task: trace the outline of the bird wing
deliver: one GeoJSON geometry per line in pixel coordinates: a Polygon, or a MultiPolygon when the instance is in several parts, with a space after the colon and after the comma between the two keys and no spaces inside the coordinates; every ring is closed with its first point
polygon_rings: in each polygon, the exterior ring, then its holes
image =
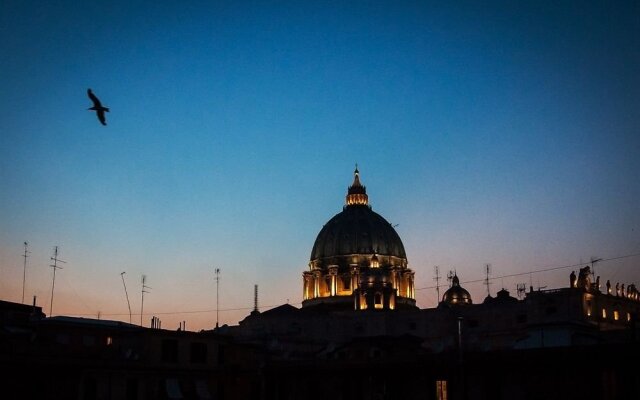
{"type": "Polygon", "coordinates": [[[88,88],[87,93],[89,97],[92,101],[96,107],[101,107],[101,103],[99,99],[94,95],[91,89],[89,89],[88,88]]]}
{"type": "Polygon", "coordinates": [[[97,112],[97,116],[100,122],[104,125],[106,125],[106,121],[105,114],[103,110],[98,110],[97,112]]]}

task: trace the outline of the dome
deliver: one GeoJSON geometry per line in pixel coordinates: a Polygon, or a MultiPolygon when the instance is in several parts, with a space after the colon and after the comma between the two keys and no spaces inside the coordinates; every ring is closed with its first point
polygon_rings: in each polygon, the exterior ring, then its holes
{"type": "Polygon", "coordinates": [[[318,233],[311,252],[308,270],[303,272],[303,307],[307,307],[320,305],[333,307],[376,310],[415,309],[414,273],[408,266],[404,247],[398,234],[390,223],[370,208],[365,186],[361,184],[358,170],[356,165],[353,183],[348,189],[345,205],[342,211],[331,218],[318,233]]]}
{"type": "Polygon", "coordinates": [[[472,304],[472,300],[470,295],[467,290],[460,286],[459,279],[455,274],[452,281],[452,286],[443,294],[442,303],[450,305],[455,305],[472,304]]]}
{"type": "Polygon", "coordinates": [[[326,223],[318,235],[313,246],[310,259],[312,262],[327,259],[344,256],[365,254],[399,258],[406,261],[406,254],[400,237],[390,223],[371,209],[366,192],[366,187],[361,184],[358,169],[356,165],[353,184],[348,188],[345,205],[342,212],[337,214],[326,223]]]}
{"type": "Polygon", "coordinates": [[[503,288],[502,290],[498,291],[496,297],[494,298],[490,296],[486,297],[483,303],[485,304],[489,304],[512,303],[517,303],[518,301],[517,299],[511,296],[510,295],[509,291],[503,288]]]}
{"type": "Polygon", "coordinates": [[[356,254],[376,254],[386,256],[393,256],[406,259],[405,249],[399,236],[389,222],[366,205],[351,205],[345,207],[343,211],[332,218],[324,225],[317,237],[313,246],[310,259],[315,260],[332,257],[356,254]]]}

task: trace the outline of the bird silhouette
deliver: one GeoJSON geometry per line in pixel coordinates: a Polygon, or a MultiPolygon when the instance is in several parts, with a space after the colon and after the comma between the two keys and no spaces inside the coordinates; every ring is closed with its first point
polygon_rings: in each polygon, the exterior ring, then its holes
{"type": "Polygon", "coordinates": [[[89,97],[93,103],[93,107],[88,108],[88,110],[92,110],[96,111],[97,116],[100,122],[104,125],[106,125],[106,123],[105,112],[109,112],[109,108],[102,106],[102,105],[99,99],[95,96],[90,88],[86,91],[89,97]]]}

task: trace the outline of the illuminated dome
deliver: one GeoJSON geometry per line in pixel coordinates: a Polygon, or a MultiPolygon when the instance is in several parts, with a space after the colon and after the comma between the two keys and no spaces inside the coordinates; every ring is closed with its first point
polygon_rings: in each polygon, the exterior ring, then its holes
{"type": "Polygon", "coordinates": [[[355,308],[360,309],[353,297],[359,294],[364,295],[361,279],[367,280],[365,286],[379,287],[373,296],[374,306],[378,294],[383,308],[395,308],[395,304],[409,304],[415,307],[413,280],[413,272],[408,268],[405,250],[399,235],[388,221],[371,209],[365,187],[360,183],[360,174],[356,166],[353,184],[349,186],[343,210],[330,219],[319,232],[312,248],[309,265],[309,271],[304,272],[304,296],[303,307],[318,304],[338,304],[349,305],[356,304],[355,308]]]}
{"type": "Polygon", "coordinates": [[[442,299],[442,303],[450,305],[461,305],[472,304],[472,300],[470,295],[467,290],[460,286],[458,275],[454,275],[452,281],[452,285],[443,295],[442,299]]]}
{"type": "Polygon", "coordinates": [[[405,249],[399,236],[391,224],[367,205],[351,205],[345,207],[343,211],[331,218],[323,227],[317,237],[312,250],[310,260],[322,263],[325,260],[330,262],[333,257],[357,254],[369,254],[376,253],[380,255],[393,256],[402,259],[406,259],[405,249]]]}

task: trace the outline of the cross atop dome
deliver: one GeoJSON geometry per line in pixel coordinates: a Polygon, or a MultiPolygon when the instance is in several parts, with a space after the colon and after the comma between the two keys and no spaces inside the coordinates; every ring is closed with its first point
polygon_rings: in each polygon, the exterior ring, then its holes
{"type": "Polygon", "coordinates": [[[359,171],[356,163],[356,165],[354,172],[354,180],[352,185],[348,189],[348,193],[346,197],[346,202],[347,206],[356,205],[368,205],[368,197],[366,193],[366,187],[361,184],[359,176],[359,171]]]}

